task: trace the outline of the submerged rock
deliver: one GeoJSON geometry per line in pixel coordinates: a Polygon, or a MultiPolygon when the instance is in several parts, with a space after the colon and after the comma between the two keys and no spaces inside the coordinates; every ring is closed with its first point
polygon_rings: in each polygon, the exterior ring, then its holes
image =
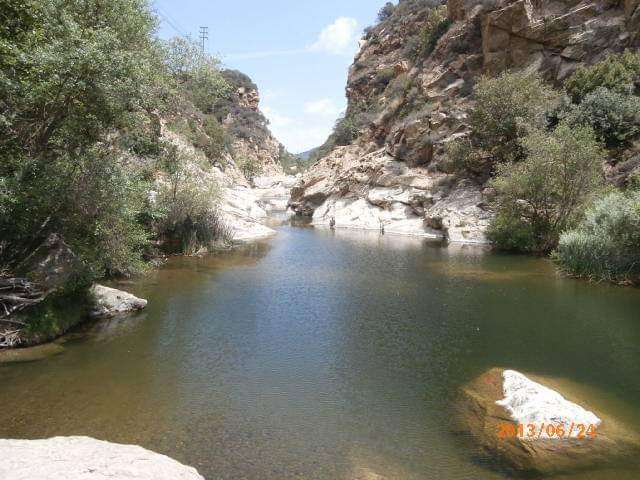
{"type": "Polygon", "coordinates": [[[0,477],[4,480],[95,480],[108,478],[116,480],[205,480],[194,468],[183,465],[167,456],[155,453],[138,446],[115,444],[86,437],[56,437],[51,439],[37,440],[0,440],[0,477]]]}
{"type": "Polygon", "coordinates": [[[570,392],[561,393],[516,371],[493,368],[463,387],[457,406],[457,426],[460,431],[470,433],[479,446],[492,455],[496,455],[516,470],[550,474],[602,467],[617,463],[632,462],[640,453],[640,437],[615,420],[600,412],[595,413],[567,398],[570,392]]]}
{"type": "Polygon", "coordinates": [[[93,318],[108,317],[123,313],[139,310],[145,308],[147,304],[147,300],[139,298],[129,293],[97,284],[91,287],[90,293],[94,297],[95,303],[89,315],[93,318]]]}

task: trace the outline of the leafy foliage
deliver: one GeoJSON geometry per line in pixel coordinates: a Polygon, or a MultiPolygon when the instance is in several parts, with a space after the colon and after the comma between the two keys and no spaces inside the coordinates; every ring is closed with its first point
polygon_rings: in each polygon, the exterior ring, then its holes
{"type": "Polygon", "coordinates": [[[154,201],[154,210],[150,216],[155,219],[155,228],[165,242],[165,247],[172,251],[188,254],[195,254],[202,249],[211,247],[218,242],[224,243],[230,240],[229,232],[218,210],[220,193],[214,182],[200,180],[200,171],[190,158],[173,144],[167,144],[159,161],[159,167],[166,173],[168,181],[161,184],[161,188],[154,201]]]}
{"type": "Polygon", "coordinates": [[[494,201],[496,216],[488,232],[490,238],[502,249],[530,252],[548,252],[556,246],[560,233],[576,223],[590,197],[601,185],[603,153],[595,138],[593,131],[588,126],[573,127],[562,123],[551,133],[537,129],[530,132],[523,140],[523,147],[527,153],[525,160],[514,163],[502,163],[497,168],[497,175],[490,184],[496,190],[494,201]]]}
{"type": "Polygon", "coordinates": [[[418,55],[424,57],[428,56],[435,48],[438,41],[450,27],[452,23],[447,14],[447,7],[442,5],[432,9],[429,13],[427,21],[420,34],[420,45],[418,55]]]}
{"type": "Polygon", "coordinates": [[[601,141],[611,148],[623,146],[627,144],[640,133],[640,97],[621,93],[603,87],[599,87],[593,91],[585,95],[580,104],[571,106],[568,112],[560,116],[573,125],[583,124],[592,126],[601,141]]]}
{"type": "Polygon", "coordinates": [[[241,171],[247,180],[252,182],[254,178],[262,173],[262,166],[258,161],[253,158],[245,157],[237,161],[238,166],[241,171]]]}
{"type": "Polygon", "coordinates": [[[640,283],[640,191],[630,191],[626,193],[620,192],[613,192],[598,200],[587,210],[584,220],[574,229],[562,234],[554,257],[563,270],[572,275],[593,279],[627,283],[640,283]]]}
{"type": "Polygon", "coordinates": [[[522,160],[526,154],[522,141],[531,127],[542,129],[547,126],[547,111],[558,101],[558,95],[537,76],[522,72],[509,73],[505,72],[495,78],[482,77],[473,90],[477,101],[469,117],[472,130],[469,139],[461,139],[453,142],[447,147],[450,157],[449,164],[456,168],[463,168],[463,172],[481,172],[490,173],[496,164],[522,160]]]}
{"type": "Polygon", "coordinates": [[[381,22],[391,17],[392,16],[394,12],[396,7],[395,6],[392,2],[387,2],[381,9],[378,14],[378,21],[381,22]]]}
{"type": "Polygon", "coordinates": [[[591,66],[585,66],[581,65],[571,77],[564,82],[565,89],[577,104],[590,93],[601,87],[620,93],[629,93],[633,92],[640,78],[640,52],[626,51],[618,55],[610,55],[600,62],[591,66]]]}

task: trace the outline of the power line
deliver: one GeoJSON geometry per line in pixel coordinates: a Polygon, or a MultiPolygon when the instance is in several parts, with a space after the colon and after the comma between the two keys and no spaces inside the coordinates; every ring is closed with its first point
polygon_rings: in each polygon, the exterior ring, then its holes
{"type": "Polygon", "coordinates": [[[155,9],[158,14],[165,22],[169,26],[178,34],[188,40],[189,35],[185,33],[178,22],[169,14],[160,7],[157,2],[154,2],[155,9]]]}
{"type": "Polygon", "coordinates": [[[208,27],[206,26],[201,26],[200,29],[200,35],[201,47],[203,54],[205,50],[205,41],[208,40],[208,27]]]}

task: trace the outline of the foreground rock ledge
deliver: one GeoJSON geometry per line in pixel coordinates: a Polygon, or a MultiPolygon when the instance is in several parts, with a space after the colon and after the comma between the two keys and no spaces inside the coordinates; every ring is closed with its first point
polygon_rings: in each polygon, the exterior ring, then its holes
{"type": "Polygon", "coordinates": [[[152,452],[138,446],[114,444],[86,437],[56,437],[51,439],[37,440],[0,440],[0,478],[8,480],[102,480],[106,478],[118,480],[205,480],[194,468],[183,465],[169,457],[152,452]]]}
{"type": "Polygon", "coordinates": [[[578,404],[568,391],[560,393],[542,384],[546,381],[535,377],[535,381],[516,371],[493,368],[463,387],[457,406],[456,427],[462,433],[470,433],[479,446],[490,454],[498,457],[516,470],[551,474],[637,462],[640,451],[640,439],[637,433],[631,431],[619,422],[600,412],[596,413],[578,404]],[[543,433],[539,438],[526,439],[527,424],[539,425],[544,422],[546,426],[551,422],[555,424],[563,423],[568,433],[572,424],[596,425],[596,437],[578,438],[577,431],[568,438],[549,437],[543,433]],[[500,425],[509,424],[524,424],[525,438],[499,438],[500,425]]]}
{"type": "Polygon", "coordinates": [[[118,314],[130,312],[145,308],[147,304],[147,300],[139,298],[129,293],[97,284],[94,284],[91,289],[90,292],[94,299],[94,305],[88,315],[93,318],[101,318],[114,316],[118,314]]]}

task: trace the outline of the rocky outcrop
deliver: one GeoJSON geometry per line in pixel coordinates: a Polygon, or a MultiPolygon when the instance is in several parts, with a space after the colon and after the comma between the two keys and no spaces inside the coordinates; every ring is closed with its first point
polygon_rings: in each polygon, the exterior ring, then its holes
{"type": "Polygon", "coordinates": [[[205,480],[194,468],[186,466],[166,456],[150,451],[138,446],[115,444],[86,437],[56,437],[43,440],[0,440],[0,478],[7,480],[99,480],[107,478],[115,480],[205,480]]]}
{"type": "Polygon", "coordinates": [[[292,191],[290,205],[295,211],[312,216],[312,223],[316,225],[377,230],[392,234],[409,235],[467,243],[485,243],[484,230],[490,218],[482,199],[481,189],[467,182],[452,182],[446,174],[434,174],[423,168],[412,168],[390,155],[383,149],[366,154],[357,146],[339,148],[315,165],[311,171],[303,176],[299,183],[292,191]]]}
{"type": "Polygon", "coordinates": [[[603,412],[595,412],[579,404],[586,400],[571,398],[571,391],[560,392],[543,384],[546,380],[526,376],[516,371],[494,368],[462,387],[457,407],[457,427],[461,432],[470,433],[477,443],[490,454],[496,455],[516,470],[549,474],[618,465],[635,462],[640,451],[640,436],[603,412]]]}
{"type": "Polygon", "coordinates": [[[139,298],[127,292],[97,284],[94,284],[89,291],[94,304],[89,314],[91,318],[101,318],[114,316],[119,314],[131,312],[143,309],[147,304],[147,300],[139,298]]]}
{"type": "MultiPolygon", "coordinates": [[[[327,215],[335,218],[335,225],[368,228],[377,223],[404,221],[411,223],[413,235],[435,234],[452,241],[482,242],[492,214],[484,197],[482,181],[461,183],[445,173],[446,143],[469,133],[468,114],[473,104],[473,86],[482,74],[494,75],[508,69],[525,69],[539,73],[550,83],[559,84],[580,65],[597,62],[609,54],[637,47],[640,16],[637,0],[580,1],[542,0],[449,0],[445,10],[431,8],[420,2],[400,1],[391,16],[367,31],[350,70],[346,90],[348,100],[347,117],[360,128],[352,145],[337,147],[305,173],[292,192],[291,207],[299,214],[313,216],[314,223],[325,222],[327,215]],[[425,42],[436,23],[441,30],[431,43],[425,42]],[[407,184],[406,178],[414,178],[422,187],[407,184]]],[[[623,182],[626,174],[637,163],[635,157],[617,168],[612,169],[611,176],[623,182]]]]}
{"type": "Polygon", "coordinates": [[[249,160],[261,166],[261,175],[272,176],[283,175],[283,169],[280,160],[281,155],[286,151],[283,145],[273,136],[268,127],[268,121],[259,109],[260,97],[257,86],[246,74],[233,70],[226,70],[221,73],[234,90],[231,95],[228,104],[223,106],[222,110],[228,112],[222,117],[222,122],[231,140],[232,163],[249,160]]]}

